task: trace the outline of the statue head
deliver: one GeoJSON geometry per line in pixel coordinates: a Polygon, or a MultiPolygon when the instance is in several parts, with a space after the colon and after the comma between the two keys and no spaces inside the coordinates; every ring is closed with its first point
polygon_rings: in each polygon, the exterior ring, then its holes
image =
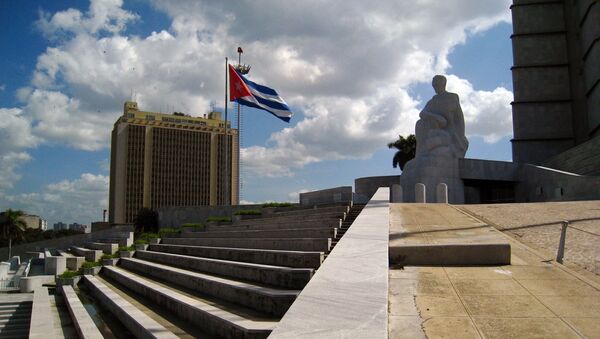
{"type": "Polygon", "coordinates": [[[440,94],[444,92],[445,92],[446,82],[447,82],[446,78],[442,75],[435,75],[432,81],[432,85],[436,93],[436,94],[440,94]]]}

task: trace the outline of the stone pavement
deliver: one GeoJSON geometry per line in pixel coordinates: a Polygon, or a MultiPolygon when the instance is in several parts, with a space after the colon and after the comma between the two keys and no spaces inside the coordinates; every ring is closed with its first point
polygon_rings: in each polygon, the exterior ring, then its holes
{"type": "Polygon", "coordinates": [[[519,241],[528,245],[544,254],[547,258],[555,259],[559,242],[561,226],[559,221],[566,220],[582,220],[570,223],[567,233],[564,260],[566,265],[575,269],[579,269],[575,265],[594,273],[600,275],[600,201],[579,201],[575,202],[557,202],[513,204],[473,205],[463,205],[459,208],[464,210],[497,228],[519,241]]]}
{"type": "MultiPolygon", "coordinates": [[[[478,267],[405,267],[401,269],[389,269],[389,338],[443,337],[448,338],[498,338],[503,337],[530,338],[534,337],[561,338],[600,337],[600,279],[595,276],[584,276],[562,265],[547,261],[546,257],[514,239],[506,237],[511,246],[511,265],[478,267]]],[[[434,210],[441,208],[436,206],[429,213],[426,208],[433,205],[420,205],[426,209],[406,209],[398,208],[400,204],[391,204],[390,230],[401,229],[403,223],[409,223],[417,217],[425,224],[428,217],[436,218],[434,210]]],[[[461,211],[450,205],[439,205],[455,211],[445,210],[447,222],[451,223],[464,218],[461,211]]],[[[470,234],[463,234],[467,239],[470,234]]]]}

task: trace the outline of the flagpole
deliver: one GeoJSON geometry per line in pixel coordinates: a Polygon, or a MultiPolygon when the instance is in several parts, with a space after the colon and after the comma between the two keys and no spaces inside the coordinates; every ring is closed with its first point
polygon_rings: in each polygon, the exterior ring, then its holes
{"type": "Polygon", "coordinates": [[[224,198],[225,200],[223,205],[227,205],[228,200],[230,203],[230,198],[228,197],[229,189],[229,170],[228,152],[229,154],[228,146],[229,142],[228,133],[228,125],[227,121],[228,117],[228,56],[225,59],[225,105],[224,109],[225,121],[225,171],[224,198]]]}
{"type": "MultiPolygon", "coordinates": [[[[241,136],[242,130],[240,126],[240,117],[241,111],[240,113],[241,108],[239,102],[237,105],[237,120],[238,136],[237,159],[237,164],[238,170],[237,168],[238,178],[237,186],[238,196],[238,203],[239,205],[239,200],[241,196],[241,186],[240,184],[242,179],[242,175],[240,170],[241,160],[240,151],[242,146],[241,143],[241,136]]],[[[241,47],[238,47],[238,66],[241,66],[241,56],[242,52],[241,47]]]]}

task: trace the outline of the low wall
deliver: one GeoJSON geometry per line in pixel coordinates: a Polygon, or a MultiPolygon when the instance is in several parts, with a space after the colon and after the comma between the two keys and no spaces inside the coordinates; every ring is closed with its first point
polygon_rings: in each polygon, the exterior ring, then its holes
{"type": "Polygon", "coordinates": [[[208,217],[231,217],[236,211],[252,209],[261,209],[263,204],[254,204],[252,205],[217,206],[195,206],[173,207],[167,207],[158,209],[159,227],[178,227],[185,223],[204,223],[208,217]]]}
{"type": "Polygon", "coordinates": [[[567,201],[586,200],[596,200],[600,199],[600,176],[584,176],[548,168],[528,164],[523,166],[519,174],[519,182],[516,188],[516,192],[517,202],[567,201]]]}
{"type": "Polygon", "coordinates": [[[461,179],[483,180],[494,181],[516,181],[519,173],[519,169],[523,166],[517,163],[502,161],[497,161],[477,159],[459,159],[459,171],[461,179]]]}
{"type": "Polygon", "coordinates": [[[339,187],[315,191],[303,193],[299,193],[299,198],[300,204],[305,206],[310,205],[314,205],[334,203],[339,203],[344,202],[351,203],[352,201],[353,194],[351,186],[343,186],[339,187]]]}
{"type": "Polygon", "coordinates": [[[370,177],[356,178],[354,183],[355,189],[355,193],[359,196],[368,201],[375,193],[381,187],[386,187],[391,189],[392,185],[396,184],[400,184],[400,175],[394,175],[392,176],[378,176],[370,177]]]}
{"type": "Polygon", "coordinates": [[[599,136],[548,159],[541,163],[543,166],[583,175],[591,175],[596,176],[600,175],[600,152],[597,151],[600,149],[600,136],[599,136]]]}
{"type": "Polygon", "coordinates": [[[381,188],[367,204],[343,237],[329,255],[277,325],[269,337],[274,339],[319,338],[348,338],[383,339],[388,338],[388,271],[389,222],[389,188],[381,188]]]}
{"type": "MultiPolygon", "coordinates": [[[[81,234],[59,238],[17,245],[12,247],[12,256],[19,256],[22,258],[30,258],[33,256],[30,252],[39,252],[44,250],[44,248],[67,249],[71,246],[78,245],[82,246],[87,242],[98,240],[109,237],[110,234],[114,232],[129,232],[133,231],[133,227],[127,226],[117,226],[110,229],[100,231],[92,233],[81,234]]],[[[0,258],[6,258],[8,255],[8,247],[4,247],[0,249],[0,258]]]]}

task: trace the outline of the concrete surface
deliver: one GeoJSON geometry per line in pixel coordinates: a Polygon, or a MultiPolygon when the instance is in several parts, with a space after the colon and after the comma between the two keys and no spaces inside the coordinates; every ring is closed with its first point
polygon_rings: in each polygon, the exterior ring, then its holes
{"type": "MultiPolygon", "coordinates": [[[[163,280],[201,293],[244,306],[275,316],[281,316],[285,313],[296,298],[300,291],[296,290],[277,289],[263,286],[247,282],[244,282],[186,270],[132,258],[121,258],[119,266],[130,271],[139,273],[145,276],[163,280]]],[[[107,274],[113,271],[112,267],[108,267],[107,274]]]]}
{"type": "Polygon", "coordinates": [[[104,338],[94,323],[88,312],[86,310],[76,294],[72,286],[68,285],[61,286],[63,296],[70,315],[80,338],[104,338]]]}
{"type": "MultiPolygon", "coordinates": [[[[410,266],[389,269],[389,338],[395,338],[533,338],[592,338],[600,336],[600,280],[596,275],[584,276],[562,265],[549,261],[546,256],[511,238],[505,237],[511,248],[511,265],[458,267],[439,266],[435,267],[420,267],[410,266]]],[[[518,212],[518,206],[514,206],[513,214],[502,212],[505,218],[518,222],[520,218],[537,220],[526,212],[527,205],[520,205],[526,210],[518,212]]],[[[401,219],[395,214],[407,210],[393,209],[391,229],[395,228],[401,219]]],[[[425,225],[428,219],[436,214],[424,211],[418,217],[425,225]]],[[[464,241],[468,241],[471,234],[462,234],[464,241]]],[[[424,238],[427,233],[420,233],[424,238]]]]}
{"type": "Polygon", "coordinates": [[[391,265],[477,265],[510,264],[510,247],[506,238],[502,233],[452,206],[445,204],[391,204],[390,242],[389,247],[391,265]]]}
{"type": "Polygon", "coordinates": [[[140,338],[176,338],[178,337],[166,329],[161,325],[147,315],[143,313],[129,302],[125,300],[93,276],[86,275],[84,278],[86,284],[90,289],[95,297],[107,308],[133,333],[140,338]]]}
{"type": "Polygon", "coordinates": [[[510,236],[542,253],[549,259],[555,259],[560,237],[560,221],[569,220],[571,226],[567,231],[564,262],[569,267],[576,270],[581,268],[600,275],[600,201],[581,201],[579,202],[557,202],[516,204],[470,205],[459,206],[466,211],[501,230],[510,236]]]}
{"type": "Polygon", "coordinates": [[[231,261],[174,254],[156,252],[143,250],[145,251],[136,251],[136,258],[185,269],[228,277],[236,278],[268,285],[292,289],[302,289],[308,282],[313,274],[314,270],[307,268],[295,268],[231,261]]]}
{"type": "Polygon", "coordinates": [[[162,244],[186,245],[197,246],[220,247],[230,247],[260,249],[281,250],[308,251],[319,251],[326,252],[330,250],[331,246],[331,238],[248,238],[208,238],[204,239],[200,238],[162,238],[162,244]]]}
{"type": "Polygon", "coordinates": [[[387,334],[388,242],[389,208],[389,188],[380,188],[363,210],[299,296],[271,334],[270,338],[386,338],[387,334]]]}
{"type": "Polygon", "coordinates": [[[324,260],[324,253],[313,251],[292,251],[278,250],[252,249],[225,247],[225,248],[201,246],[185,246],[162,244],[151,244],[147,250],[152,251],[188,255],[193,256],[254,263],[301,268],[318,268],[324,260]]]}
{"type": "Polygon", "coordinates": [[[54,324],[50,306],[50,302],[47,287],[39,287],[34,290],[33,297],[32,312],[31,314],[29,338],[41,338],[45,339],[54,338],[54,324]]]}
{"type": "Polygon", "coordinates": [[[115,281],[155,302],[160,306],[166,308],[172,313],[197,325],[201,324],[202,329],[219,337],[244,338],[255,338],[266,337],[272,330],[276,322],[272,319],[246,319],[228,309],[216,307],[213,303],[205,302],[199,298],[190,296],[152,281],[118,268],[110,267],[105,270],[115,281]]]}

